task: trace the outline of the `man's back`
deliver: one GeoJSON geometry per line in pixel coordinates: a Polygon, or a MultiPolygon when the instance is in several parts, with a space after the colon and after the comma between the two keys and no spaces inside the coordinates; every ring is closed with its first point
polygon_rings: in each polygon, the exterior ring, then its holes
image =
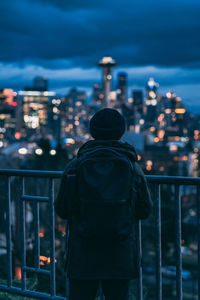
{"type": "MultiPolygon", "coordinates": [[[[64,173],[55,207],[57,214],[61,217],[70,221],[70,234],[68,264],[68,275],[71,280],[117,280],[115,281],[123,280],[128,281],[138,276],[136,251],[137,243],[135,235],[135,226],[136,220],[148,217],[152,206],[149,193],[144,176],[142,171],[137,163],[137,156],[134,148],[127,144],[116,140],[107,140],[98,139],[87,142],[80,148],[77,157],[67,167],[64,173]],[[68,179],[67,174],[77,170],[79,166],[81,159],[84,155],[89,155],[100,148],[109,151],[113,151],[122,155],[130,162],[133,169],[133,173],[131,185],[134,191],[132,211],[132,221],[130,233],[125,238],[110,242],[103,238],[100,244],[98,240],[85,238],[84,235],[80,234],[80,229],[82,225],[80,215],[80,195],[79,191],[81,183],[81,175],[79,178],[74,194],[71,198],[67,189],[68,179]]],[[[119,174],[113,174],[111,182],[119,185],[119,174]]],[[[112,184],[106,185],[107,181],[105,184],[109,190],[112,184]]],[[[118,221],[116,218],[116,222],[120,222],[120,215],[118,221]]],[[[121,184],[124,184],[123,179],[121,184]]]]}

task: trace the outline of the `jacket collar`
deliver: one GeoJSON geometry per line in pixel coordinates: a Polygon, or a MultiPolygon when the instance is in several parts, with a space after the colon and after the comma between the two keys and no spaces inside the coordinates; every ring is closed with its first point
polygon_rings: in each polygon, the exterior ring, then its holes
{"type": "Polygon", "coordinates": [[[79,150],[77,155],[79,156],[82,154],[95,148],[101,147],[110,148],[116,149],[121,152],[128,156],[132,161],[137,161],[137,154],[134,147],[127,143],[124,143],[120,141],[112,140],[91,140],[87,142],[79,149],[79,150]]]}

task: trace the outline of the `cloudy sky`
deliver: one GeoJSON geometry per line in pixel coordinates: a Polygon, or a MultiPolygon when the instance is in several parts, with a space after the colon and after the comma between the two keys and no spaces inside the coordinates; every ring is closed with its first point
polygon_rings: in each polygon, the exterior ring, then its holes
{"type": "Polygon", "coordinates": [[[163,93],[172,88],[192,110],[200,109],[200,0],[168,0],[164,1],[156,0],[140,0],[136,1],[132,0],[11,0],[0,0],[0,88],[9,87],[16,89],[21,89],[26,85],[30,85],[34,76],[40,75],[49,79],[50,89],[60,92],[65,92],[71,87],[77,86],[90,91],[91,86],[95,83],[101,82],[101,71],[97,66],[97,62],[104,56],[112,56],[118,64],[114,72],[114,78],[119,71],[127,71],[129,80],[129,90],[136,88],[144,88],[149,77],[153,76],[160,85],[160,92],[163,93]]]}

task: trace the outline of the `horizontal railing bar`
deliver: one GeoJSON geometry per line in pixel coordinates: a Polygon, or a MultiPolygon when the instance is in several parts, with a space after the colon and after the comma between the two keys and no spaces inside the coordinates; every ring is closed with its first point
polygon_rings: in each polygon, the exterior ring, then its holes
{"type": "Polygon", "coordinates": [[[22,195],[22,200],[27,201],[34,201],[43,202],[47,202],[49,201],[49,197],[37,196],[26,195],[22,195]]]}
{"type": "MultiPolygon", "coordinates": [[[[145,175],[146,179],[147,179],[148,183],[171,184],[188,185],[200,185],[200,177],[190,177],[170,176],[149,175],[145,175]]],[[[11,176],[22,176],[29,177],[48,178],[60,178],[64,172],[60,171],[49,171],[29,170],[9,169],[0,169],[0,176],[6,176],[4,175],[11,176]]]]}
{"type": "Polygon", "coordinates": [[[62,176],[63,172],[61,171],[46,171],[32,170],[28,170],[10,169],[0,169],[0,176],[8,175],[9,176],[23,176],[30,177],[47,178],[59,178],[62,176]]]}
{"type": "Polygon", "coordinates": [[[26,266],[22,269],[26,272],[28,272],[42,274],[50,276],[50,271],[48,270],[36,268],[26,266]]]}
{"type": "Polygon", "coordinates": [[[145,176],[149,184],[150,183],[168,184],[186,185],[200,185],[200,177],[189,177],[165,176],[151,175],[147,175],[145,176]]]}
{"type": "Polygon", "coordinates": [[[68,298],[59,296],[52,296],[49,294],[35,291],[27,290],[23,290],[19,288],[13,287],[8,287],[4,285],[0,285],[0,291],[9,293],[16,294],[20,295],[34,298],[39,299],[62,300],[69,300],[68,298]]]}

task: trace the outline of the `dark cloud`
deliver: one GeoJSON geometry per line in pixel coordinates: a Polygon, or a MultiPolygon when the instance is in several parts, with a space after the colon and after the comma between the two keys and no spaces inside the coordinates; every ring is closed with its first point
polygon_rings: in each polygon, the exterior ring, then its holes
{"type": "Polygon", "coordinates": [[[200,41],[199,37],[200,27],[200,0],[175,0],[161,1],[157,0],[151,1],[142,0],[138,1],[128,0],[15,0],[0,1],[0,87],[12,87],[19,90],[26,85],[31,85],[32,77],[39,75],[49,78],[50,82],[50,88],[57,90],[77,86],[89,88],[96,82],[101,82],[101,73],[96,65],[103,55],[111,55],[117,60],[118,68],[129,71],[129,87],[144,87],[149,76],[153,75],[163,88],[172,87],[177,88],[183,98],[184,92],[189,100],[189,95],[195,99],[193,104],[198,103],[199,99],[200,65],[200,41]],[[137,67],[139,70],[134,69],[130,72],[129,67],[137,67]]]}
{"type": "Polygon", "coordinates": [[[44,5],[49,5],[53,6],[62,10],[66,10],[83,9],[88,9],[95,8],[102,5],[102,1],[104,3],[106,2],[102,0],[86,0],[88,1],[78,0],[69,1],[63,0],[32,0],[30,1],[37,2],[38,2],[44,5]]]}
{"type": "Polygon", "coordinates": [[[114,56],[120,65],[146,65],[169,66],[199,66],[200,58],[200,41],[198,37],[200,30],[200,3],[193,0],[189,3],[177,0],[164,3],[156,1],[142,1],[135,3],[131,0],[125,0],[111,1],[75,0],[71,1],[61,0],[11,0],[7,2],[0,1],[0,61],[14,62],[29,61],[51,68],[55,67],[55,61],[68,60],[68,65],[91,66],[96,65],[97,61],[106,54],[114,56]]]}

